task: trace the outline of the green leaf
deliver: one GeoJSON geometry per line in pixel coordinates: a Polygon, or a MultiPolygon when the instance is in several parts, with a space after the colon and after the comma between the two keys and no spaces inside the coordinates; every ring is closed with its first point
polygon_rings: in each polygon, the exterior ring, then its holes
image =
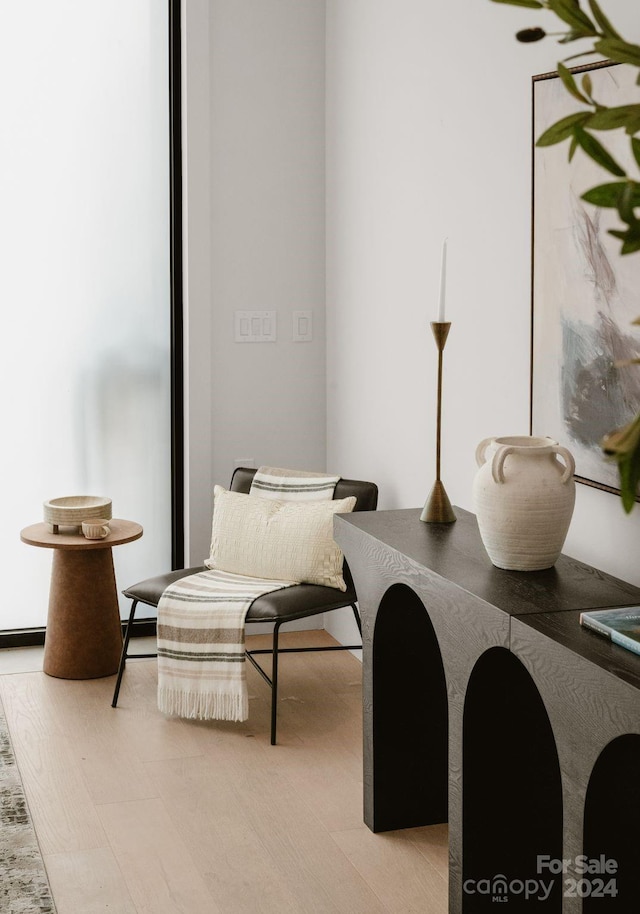
{"type": "Polygon", "coordinates": [[[626,460],[618,463],[618,468],[620,481],[621,499],[624,510],[627,514],[631,512],[635,504],[638,482],[640,479],[640,473],[634,474],[632,461],[626,460]]]}
{"type": "Polygon", "coordinates": [[[543,8],[543,4],[537,0],[492,0],[492,2],[502,3],[516,6],[532,8],[543,8]]]}
{"type": "Polygon", "coordinates": [[[616,176],[621,177],[625,177],[625,172],[602,145],[602,144],[579,125],[574,128],[574,134],[578,143],[585,153],[591,157],[595,162],[616,176]]]}
{"type": "MultiPolygon", "coordinates": [[[[565,57],[563,60],[566,64],[569,60],[570,61],[589,56],[594,56],[597,52],[593,49],[591,49],[565,57]]],[[[564,43],[564,38],[563,40],[558,43],[564,43]]],[[[583,36],[575,36],[580,38],[583,36]]]]}
{"type": "Polygon", "coordinates": [[[596,111],[590,118],[588,122],[589,129],[600,130],[608,130],[624,128],[630,123],[635,123],[640,117],[640,104],[634,104],[609,108],[603,107],[596,111]]]}
{"type": "Polygon", "coordinates": [[[589,18],[573,0],[548,0],[548,8],[555,12],[558,17],[568,24],[574,29],[581,32],[584,37],[592,36],[596,36],[597,32],[593,24],[589,18]]]}
{"type": "Polygon", "coordinates": [[[589,112],[580,112],[569,115],[549,127],[537,140],[536,146],[541,147],[553,145],[563,141],[573,135],[573,132],[576,127],[586,123],[590,116],[589,112]]]}
{"type": "MultiPolygon", "coordinates": [[[[572,30],[569,30],[562,38],[558,39],[558,43],[563,44],[568,44],[574,41],[579,40],[584,38],[584,33],[572,30]]],[[[575,57],[582,56],[588,52],[584,52],[579,55],[575,55],[575,57]]],[[[564,60],[574,59],[573,55],[572,57],[566,58],[564,60]]]]}
{"type": "Polygon", "coordinates": [[[572,135],[569,151],[568,160],[570,162],[572,161],[575,154],[575,152],[578,147],[578,143],[574,135],[572,135]]]}
{"type": "MultiPolygon", "coordinates": [[[[606,208],[618,208],[623,195],[630,182],[612,182],[596,186],[581,195],[581,199],[596,206],[606,208]]],[[[632,196],[632,206],[640,206],[640,185],[634,184],[632,196]]]]}
{"type": "Polygon", "coordinates": [[[640,481],[640,413],[634,419],[625,426],[606,435],[601,443],[605,455],[617,462],[620,481],[621,499],[625,511],[630,512],[634,506],[640,481]]]}
{"type": "Polygon", "coordinates": [[[596,0],[588,0],[591,11],[597,24],[606,37],[620,39],[621,37],[617,31],[613,27],[608,19],[600,8],[596,0]]]}
{"type": "Polygon", "coordinates": [[[640,481],[640,446],[635,451],[621,459],[618,460],[618,468],[620,480],[621,498],[624,509],[626,513],[630,513],[634,506],[638,492],[638,488],[640,481]]]}
{"type": "Polygon", "coordinates": [[[592,82],[591,78],[588,73],[584,75],[582,82],[582,88],[586,96],[591,100],[592,98],[592,82]]]}
{"type": "Polygon", "coordinates": [[[640,251],[640,233],[627,233],[627,236],[623,243],[620,253],[624,255],[640,251]]]}
{"type": "MultiPolygon", "coordinates": [[[[640,250],[640,222],[634,219],[633,222],[626,230],[609,230],[608,233],[617,238],[623,242],[620,252],[623,255],[634,253],[640,250]]],[[[626,221],[623,216],[623,221],[626,221]]]]}
{"type": "Polygon", "coordinates": [[[631,146],[634,157],[638,165],[640,166],[640,140],[632,136],[631,142],[631,146]]]}
{"type": "Polygon", "coordinates": [[[611,39],[607,38],[598,40],[594,45],[596,51],[604,56],[609,58],[614,61],[624,63],[629,63],[635,66],[640,66],[640,46],[623,41],[619,39],[611,39]]]}
{"type": "Polygon", "coordinates": [[[566,90],[575,98],[579,101],[588,104],[590,103],[589,99],[581,93],[574,78],[569,69],[560,62],[558,65],[558,74],[566,90]]]}
{"type": "MultiPolygon", "coordinates": [[[[635,185],[633,181],[626,182],[618,203],[618,211],[621,219],[630,227],[628,231],[633,232],[635,226],[636,232],[638,228],[635,217],[634,208],[637,204],[635,201],[635,185]]],[[[627,240],[629,240],[629,234],[627,234],[627,240]]]]}

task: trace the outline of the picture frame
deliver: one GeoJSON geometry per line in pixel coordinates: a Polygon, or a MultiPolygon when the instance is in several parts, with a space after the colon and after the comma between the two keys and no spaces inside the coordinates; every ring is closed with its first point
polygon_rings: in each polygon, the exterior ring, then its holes
{"type": "MultiPolygon", "coordinates": [[[[579,103],[569,95],[556,72],[533,76],[532,238],[530,435],[552,437],[571,451],[576,461],[576,481],[620,495],[617,465],[605,458],[600,442],[606,434],[632,420],[640,404],[640,367],[620,367],[615,363],[640,356],[640,334],[631,322],[640,315],[640,254],[620,255],[620,242],[607,232],[617,226],[617,210],[596,208],[579,198],[588,189],[615,179],[578,148],[572,161],[568,162],[568,142],[537,148],[536,139],[552,124],[579,109],[579,103]]],[[[570,69],[574,75],[589,72],[594,99],[610,107],[638,102],[639,90],[635,83],[637,71],[632,67],[607,61],[570,69]]],[[[632,169],[629,141],[622,131],[611,130],[599,136],[622,167],[632,169]]]]}

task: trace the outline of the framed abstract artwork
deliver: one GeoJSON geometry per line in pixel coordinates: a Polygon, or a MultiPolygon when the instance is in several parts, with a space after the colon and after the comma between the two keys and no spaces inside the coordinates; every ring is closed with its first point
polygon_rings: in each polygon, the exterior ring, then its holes
{"type": "MultiPolygon", "coordinates": [[[[617,226],[617,210],[596,208],[580,199],[583,192],[614,179],[578,148],[571,163],[568,159],[568,142],[533,150],[532,311],[530,434],[549,436],[570,449],[576,460],[576,480],[611,492],[619,492],[617,466],[604,458],[600,443],[605,434],[630,421],[640,408],[640,367],[618,367],[615,363],[640,356],[640,332],[631,323],[640,313],[640,253],[620,256],[620,242],[607,232],[617,226]]],[[[568,94],[559,77],[554,72],[533,78],[533,143],[552,124],[579,109],[579,104],[568,94]]],[[[640,101],[640,89],[635,85],[636,69],[629,66],[605,63],[572,69],[573,74],[589,72],[595,99],[607,106],[618,106],[640,101]]],[[[628,137],[615,129],[599,136],[622,166],[632,168],[628,137]]]]}

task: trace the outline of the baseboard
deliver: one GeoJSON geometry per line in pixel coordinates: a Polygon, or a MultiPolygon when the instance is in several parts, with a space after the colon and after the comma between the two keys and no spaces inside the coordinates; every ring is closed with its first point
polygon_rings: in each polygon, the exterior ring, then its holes
{"type": "MultiPolygon", "coordinates": [[[[0,632],[0,649],[23,647],[42,646],[45,641],[46,628],[41,627],[0,632]]],[[[156,619],[142,619],[134,622],[131,633],[131,637],[147,637],[156,635],[156,619]]],[[[125,624],[123,621],[123,632],[125,624]]]]}
{"type": "Polygon", "coordinates": [[[0,649],[8,648],[36,646],[40,646],[44,644],[45,628],[30,628],[26,629],[6,631],[0,633],[0,649]]]}

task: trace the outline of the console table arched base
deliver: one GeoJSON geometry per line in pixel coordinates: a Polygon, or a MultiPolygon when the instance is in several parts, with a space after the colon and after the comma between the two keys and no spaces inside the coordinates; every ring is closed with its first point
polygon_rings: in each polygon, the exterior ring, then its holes
{"type": "Polygon", "coordinates": [[[640,828],[630,829],[630,822],[640,822],[640,792],[619,783],[611,784],[609,812],[601,794],[616,758],[627,773],[640,759],[640,658],[578,625],[580,610],[640,604],[640,589],[562,554],[553,569],[535,572],[509,572],[493,567],[483,547],[474,515],[456,507],[456,525],[428,525],[419,521],[420,509],[368,512],[335,517],[335,537],[345,554],[356,585],[363,628],[364,819],[373,832],[446,821],[441,772],[446,758],[449,832],[449,910],[454,914],[496,910],[496,902],[508,899],[509,911],[582,912],[635,909],[640,892],[639,877],[630,872],[630,861],[640,859],[640,828]],[[579,897],[594,890],[599,874],[581,874],[581,856],[599,847],[599,834],[619,837],[598,852],[606,858],[620,856],[616,880],[620,890],[616,900],[579,897]],[[544,782],[550,791],[533,839],[528,828],[528,790],[544,797],[544,782]],[[527,762],[527,714],[532,718],[531,745],[542,740],[527,762]],[[395,726],[391,718],[400,701],[403,705],[402,727],[395,726]],[[499,702],[501,676],[512,700],[499,702]],[[539,895],[525,898],[525,876],[532,894],[537,879],[539,895]],[[505,898],[483,891],[506,886],[505,898]],[[480,797],[484,776],[489,795],[480,797]],[[393,628],[393,606],[400,608],[393,628]],[[407,665],[419,667],[409,675],[407,665]],[[420,619],[420,605],[428,621],[420,619]]]}

